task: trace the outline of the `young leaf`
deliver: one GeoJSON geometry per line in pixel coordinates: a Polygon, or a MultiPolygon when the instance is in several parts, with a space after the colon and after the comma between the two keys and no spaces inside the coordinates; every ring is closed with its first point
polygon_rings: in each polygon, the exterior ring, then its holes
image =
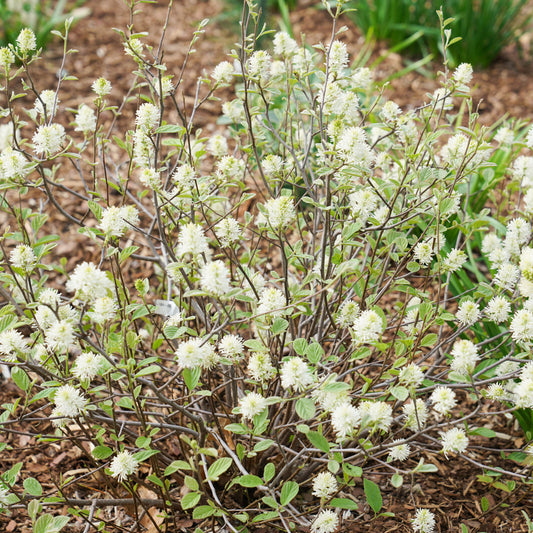
{"type": "Polygon", "coordinates": [[[377,514],[381,510],[382,506],[382,498],[380,490],[378,485],[372,481],[366,478],[363,479],[364,492],[368,503],[373,510],[377,514]]]}
{"type": "Polygon", "coordinates": [[[281,492],[280,502],[283,507],[292,501],[299,491],[299,486],[297,482],[291,481],[287,481],[283,484],[281,492]]]}
{"type": "Polygon", "coordinates": [[[224,457],[215,461],[209,468],[207,474],[207,478],[211,481],[217,481],[222,474],[229,469],[232,463],[232,459],[228,457],[224,457]]]}

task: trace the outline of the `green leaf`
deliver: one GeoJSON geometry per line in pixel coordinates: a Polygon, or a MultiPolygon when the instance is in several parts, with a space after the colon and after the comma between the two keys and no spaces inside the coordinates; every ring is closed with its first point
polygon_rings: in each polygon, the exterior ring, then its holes
{"type": "Polygon", "coordinates": [[[330,450],[330,445],[327,439],[321,434],[315,431],[307,431],[307,437],[313,446],[327,454],[330,450]]]}
{"type": "Polygon", "coordinates": [[[88,200],[88,206],[91,211],[94,215],[99,222],[101,218],[103,213],[103,209],[99,204],[92,200],[88,200]]]}
{"type": "Polygon", "coordinates": [[[244,424],[238,423],[233,423],[225,426],[224,429],[233,433],[242,435],[247,434],[249,433],[249,429],[244,424]]]}
{"type": "Polygon", "coordinates": [[[32,496],[40,497],[43,491],[40,482],[36,479],[32,477],[24,479],[23,485],[28,494],[32,496]]]}
{"type": "Polygon", "coordinates": [[[176,472],[176,471],[183,470],[187,471],[192,470],[192,468],[188,462],[181,460],[177,460],[172,462],[169,466],[167,466],[164,472],[164,476],[168,476],[176,472]]]}
{"type": "Polygon", "coordinates": [[[11,372],[11,376],[13,380],[19,388],[26,392],[28,391],[31,386],[31,382],[29,377],[23,369],[19,367],[14,367],[11,372]]]}
{"type": "Polygon", "coordinates": [[[481,436],[488,438],[494,438],[497,434],[492,430],[488,428],[482,427],[481,427],[473,429],[468,433],[481,436]]]}
{"type": "Polygon", "coordinates": [[[263,475],[264,482],[267,483],[271,480],[272,480],[275,474],[275,465],[272,463],[267,463],[264,468],[263,475]]]}
{"type": "Polygon", "coordinates": [[[403,476],[397,473],[396,473],[392,476],[391,481],[391,483],[393,487],[398,488],[402,486],[403,484],[403,476]]]}
{"type": "Polygon", "coordinates": [[[159,453],[159,450],[143,450],[133,454],[133,456],[137,461],[142,462],[155,455],[159,453]]]}
{"type": "Polygon", "coordinates": [[[284,506],[291,502],[295,498],[299,491],[299,486],[297,482],[291,481],[286,481],[282,487],[280,498],[280,502],[282,506],[284,506]]]}
{"type": "Polygon", "coordinates": [[[315,403],[312,399],[308,398],[301,398],[297,400],[295,408],[298,415],[304,420],[308,420],[314,418],[316,412],[316,408],[315,403]]]}
{"type": "Polygon", "coordinates": [[[269,522],[278,518],[279,518],[279,513],[276,511],[270,511],[268,512],[262,513],[256,516],[252,519],[252,523],[263,522],[269,522]]]}
{"type": "Polygon", "coordinates": [[[259,476],[248,474],[250,475],[243,475],[235,478],[234,482],[244,487],[253,488],[263,485],[263,481],[259,476]]]}
{"type": "Polygon", "coordinates": [[[274,443],[274,441],[270,439],[265,439],[256,443],[253,449],[254,452],[260,452],[265,450],[271,447],[274,443]]]}
{"type": "Polygon", "coordinates": [[[306,339],[302,338],[298,338],[293,341],[293,348],[295,352],[299,355],[304,355],[306,351],[308,344],[306,339]]]}
{"type": "Polygon", "coordinates": [[[487,498],[483,496],[481,499],[481,507],[483,512],[487,512],[490,507],[490,504],[487,498]]]}
{"type": "Polygon", "coordinates": [[[187,488],[191,491],[195,492],[199,490],[199,485],[197,480],[191,476],[185,474],[184,479],[184,483],[187,488]]]}
{"type": "Polygon", "coordinates": [[[309,361],[314,364],[318,363],[324,355],[324,350],[320,344],[314,341],[306,350],[306,354],[309,361]]]}
{"type": "Polygon", "coordinates": [[[199,501],[202,495],[198,492],[189,492],[182,497],[181,501],[181,505],[184,510],[189,509],[196,506],[199,501]]]}
{"type": "Polygon", "coordinates": [[[161,369],[158,365],[150,365],[149,367],[143,368],[138,372],[134,376],[139,377],[156,373],[161,369]]]}
{"type": "Polygon", "coordinates": [[[139,248],[138,246],[128,246],[121,251],[119,255],[119,259],[120,263],[124,262],[126,259],[136,252],[139,248]]]}
{"type": "Polygon", "coordinates": [[[172,133],[178,133],[182,134],[184,131],[184,127],[179,125],[170,124],[166,124],[159,127],[155,130],[156,135],[157,134],[172,133]]]}
{"type": "Polygon", "coordinates": [[[273,322],[270,329],[272,334],[272,335],[276,336],[281,334],[281,333],[285,332],[288,327],[289,323],[288,321],[280,317],[276,317],[273,322]]]}
{"type": "Polygon", "coordinates": [[[356,502],[350,499],[346,498],[333,498],[329,503],[332,507],[340,509],[353,510],[358,510],[358,506],[356,502]]]}
{"type": "Polygon", "coordinates": [[[409,392],[407,388],[403,386],[395,386],[390,389],[390,393],[397,399],[402,402],[406,400],[409,396],[409,392]]]}
{"type": "Polygon", "coordinates": [[[207,475],[208,480],[213,481],[217,481],[222,474],[230,468],[232,463],[232,459],[228,457],[224,457],[217,460],[210,466],[208,470],[207,475]]]}
{"type": "Polygon", "coordinates": [[[197,520],[202,519],[208,518],[209,517],[216,513],[217,509],[209,505],[203,505],[195,508],[193,512],[193,519],[197,520]]]}
{"type": "Polygon", "coordinates": [[[437,342],[438,336],[438,335],[434,333],[430,333],[423,337],[422,341],[421,342],[421,346],[425,347],[429,347],[433,346],[437,342]]]}
{"type": "Polygon", "coordinates": [[[96,459],[100,460],[104,460],[106,459],[114,453],[113,449],[107,446],[102,445],[98,446],[97,446],[92,450],[91,455],[96,459]]]}
{"type": "Polygon", "coordinates": [[[368,503],[373,510],[377,514],[381,510],[382,506],[382,498],[380,490],[378,485],[370,480],[366,478],[363,479],[364,492],[368,503]]]}
{"type": "Polygon", "coordinates": [[[201,372],[201,367],[196,367],[192,369],[188,368],[183,369],[182,375],[185,383],[187,387],[190,391],[194,390],[198,384],[200,378],[201,372]]]}

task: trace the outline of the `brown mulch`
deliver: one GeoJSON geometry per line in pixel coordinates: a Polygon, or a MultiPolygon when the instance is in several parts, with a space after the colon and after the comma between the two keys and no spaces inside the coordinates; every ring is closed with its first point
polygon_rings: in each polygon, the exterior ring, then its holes
{"type": "MultiPolygon", "coordinates": [[[[513,491],[506,491],[500,486],[491,486],[479,480],[480,469],[459,459],[425,456],[426,462],[438,464],[439,472],[405,480],[402,488],[382,487],[384,499],[383,512],[394,513],[394,517],[375,516],[366,504],[361,486],[355,486],[349,495],[360,502],[359,510],[346,517],[342,531],[353,533],[364,532],[412,532],[410,521],[416,509],[422,507],[431,509],[437,517],[439,532],[460,531],[461,522],[472,532],[527,532],[523,510],[533,518],[533,495],[531,486],[518,483],[513,491]],[[490,507],[485,512],[481,505],[481,498],[486,498],[490,507]]],[[[95,79],[102,76],[110,80],[113,86],[111,103],[120,107],[133,82],[133,61],[123,55],[120,36],[110,28],[125,29],[130,22],[124,0],[88,0],[91,15],[74,26],[69,39],[70,45],[80,52],[67,58],[66,70],[79,81],[64,82],[60,95],[62,106],[77,108],[81,98],[91,99],[89,88],[95,79]]],[[[479,106],[481,123],[490,125],[506,114],[528,121],[533,118],[533,66],[527,50],[530,35],[523,37],[524,55],[514,47],[507,48],[494,65],[485,71],[475,73],[473,95],[479,106]]],[[[20,461],[24,462],[23,475],[38,478],[47,494],[53,493],[62,476],[84,474],[86,466],[81,453],[66,444],[41,442],[28,433],[28,428],[16,427],[16,432],[0,436],[0,442],[8,442],[12,449],[3,451],[0,460],[0,472],[20,461]]],[[[221,0],[175,0],[165,42],[165,61],[170,72],[179,72],[183,64],[191,37],[197,23],[204,18],[216,19],[225,8],[221,0]]],[[[198,75],[211,71],[222,60],[237,38],[225,25],[212,23],[195,47],[196,52],[189,57],[182,89],[185,103],[191,105],[198,75]]],[[[419,105],[438,87],[438,81],[418,73],[412,73],[391,82],[387,95],[405,109],[419,105]]],[[[295,36],[304,33],[308,43],[328,42],[331,26],[327,13],[314,8],[311,1],[301,1],[291,16],[295,36]]],[[[514,464],[502,462],[498,449],[524,446],[520,430],[513,425],[513,421],[503,418],[495,421],[495,432],[515,436],[507,440],[498,437],[489,442],[495,450],[477,459],[512,469],[514,464]]],[[[32,72],[40,90],[56,87],[62,48],[59,43],[49,46],[44,59],[33,65],[32,72]]],[[[166,15],[166,1],[139,6],[142,11],[134,19],[136,31],[150,31],[155,45],[166,15]]],[[[74,233],[73,238],[60,244],[59,255],[69,257],[73,265],[96,251],[87,247],[87,239],[74,233]]],[[[11,516],[0,515],[0,531],[26,533],[32,530],[25,511],[15,509],[11,516]]],[[[198,113],[196,122],[209,133],[215,127],[213,119],[219,108],[217,102],[210,102],[198,113]]],[[[349,21],[343,20],[349,29],[341,35],[354,55],[363,47],[364,39],[349,21]]],[[[378,75],[383,79],[405,66],[401,58],[393,54],[378,66],[378,75]]],[[[15,383],[2,381],[0,385],[0,404],[13,401],[18,395],[15,383]]],[[[68,225],[60,216],[51,220],[57,234],[64,233],[68,225]]],[[[97,477],[88,477],[86,481],[88,494],[96,494],[99,490],[97,477]]],[[[199,525],[183,515],[181,531],[192,531],[199,525]]],[[[85,524],[73,522],[62,531],[76,533],[84,531],[85,524]]],[[[377,46],[373,58],[385,53],[385,49],[377,46]]],[[[55,510],[66,515],[67,508],[55,510]]]]}

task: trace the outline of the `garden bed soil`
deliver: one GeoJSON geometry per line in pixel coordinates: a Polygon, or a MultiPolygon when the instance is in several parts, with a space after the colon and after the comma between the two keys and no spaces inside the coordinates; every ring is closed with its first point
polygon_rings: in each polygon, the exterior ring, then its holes
{"type": "MultiPolygon", "coordinates": [[[[347,495],[359,502],[359,509],[346,517],[342,531],[352,533],[371,531],[385,533],[413,531],[410,522],[417,508],[428,508],[436,514],[439,532],[460,531],[461,522],[472,532],[526,532],[527,528],[523,512],[533,517],[533,493],[530,486],[518,483],[513,491],[501,486],[489,486],[478,479],[481,469],[454,456],[449,458],[425,456],[426,462],[436,464],[440,471],[407,481],[399,490],[381,483],[384,500],[383,511],[394,513],[394,517],[375,516],[365,503],[362,486],[356,486],[347,495]]],[[[90,85],[102,75],[112,83],[111,104],[122,106],[121,95],[128,93],[133,81],[133,62],[124,56],[120,36],[110,28],[126,29],[130,21],[124,0],[91,0],[86,3],[92,13],[73,27],[68,43],[79,52],[66,58],[65,70],[79,81],[64,82],[59,96],[64,107],[77,108],[83,99],[91,101],[90,85]]],[[[170,72],[180,72],[196,23],[206,17],[213,20],[189,57],[180,97],[189,107],[193,100],[198,76],[210,72],[222,60],[237,38],[226,26],[215,22],[225,7],[219,0],[181,0],[174,3],[165,41],[165,60],[170,72]]],[[[481,123],[490,126],[506,115],[528,121],[533,120],[533,71],[528,49],[530,34],[522,37],[523,51],[513,46],[506,49],[496,63],[487,70],[475,73],[473,95],[479,110],[481,123]]],[[[53,494],[61,476],[80,476],[89,472],[80,452],[63,442],[52,443],[40,442],[33,436],[34,432],[44,432],[43,426],[35,427],[13,427],[9,434],[0,435],[0,440],[8,442],[12,449],[2,453],[1,472],[20,461],[24,462],[23,474],[37,477],[47,494],[53,494]]],[[[516,464],[501,462],[500,450],[522,448],[526,443],[512,418],[487,418],[487,424],[499,435],[491,441],[493,452],[477,450],[475,440],[471,448],[477,461],[515,469],[516,464]]],[[[420,106],[438,86],[437,79],[417,73],[410,73],[391,82],[386,94],[404,109],[420,106]]],[[[327,42],[330,37],[331,23],[326,13],[313,7],[313,2],[300,1],[298,8],[290,15],[294,34],[305,33],[307,43],[327,42]]],[[[42,59],[31,67],[39,90],[55,88],[63,47],[58,43],[50,46],[42,59]]],[[[140,4],[142,12],[134,18],[136,31],[149,31],[155,46],[166,15],[166,1],[153,4],[140,4]]],[[[67,257],[71,266],[97,253],[96,248],[87,247],[87,239],[73,232],[72,239],[60,242],[57,255],[67,257]]],[[[0,531],[29,533],[32,528],[25,511],[15,509],[10,516],[0,515],[0,531]]],[[[214,129],[219,107],[218,102],[208,102],[197,115],[196,122],[208,134],[214,129]]],[[[354,56],[363,47],[364,39],[348,20],[342,20],[348,29],[341,36],[354,56]]],[[[377,75],[383,80],[406,65],[400,57],[391,53],[378,67],[377,75]]],[[[89,475],[85,482],[86,494],[71,497],[105,497],[106,491],[97,476],[89,475]]],[[[116,520],[117,531],[122,531],[121,522],[132,531],[127,509],[105,509],[105,516],[111,521],[116,520]]],[[[12,380],[0,382],[0,404],[13,401],[19,394],[12,380]]],[[[58,234],[65,234],[69,225],[61,216],[53,213],[50,223],[58,234]]],[[[200,525],[184,514],[177,522],[180,532],[192,531],[200,525]]],[[[72,521],[63,531],[75,533],[86,532],[85,523],[72,521]]],[[[378,45],[371,58],[376,59],[387,52],[378,45]]],[[[152,531],[150,522],[145,519],[146,531],[152,531]]],[[[416,463],[406,463],[405,469],[413,468],[416,463]]],[[[55,510],[65,514],[67,507],[55,510]]],[[[380,482],[377,471],[374,481],[380,482]]]]}

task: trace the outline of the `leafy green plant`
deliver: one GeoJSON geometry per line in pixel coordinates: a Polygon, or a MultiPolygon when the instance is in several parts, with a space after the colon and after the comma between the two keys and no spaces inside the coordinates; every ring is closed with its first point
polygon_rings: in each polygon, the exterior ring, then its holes
{"type": "Polygon", "coordinates": [[[524,10],[529,0],[449,0],[444,3],[438,0],[352,0],[346,5],[354,10],[348,14],[367,36],[386,41],[392,45],[402,42],[411,35],[420,31],[422,36],[406,51],[417,55],[438,54],[442,49],[439,25],[435,12],[443,4],[445,15],[454,19],[452,29],[454,34],[461,36],[461,43],[447,50],[452,67],[466,61],[477,67],[485,67],[492,63],[504,47],[516,41],[528,25],[532,17],[524,10]]]}
{"type": "Polygon", "coordinates": [[[14,44],[22,28],[27,27],[31,28],[35,35],[38,48],[44,47],[52,37],[52,31],[62,26],[65,20],[71,17],[78,19],[86,15],[87,10],[79,7],[85,0],[76,0],[74,6],[66,0],[0,0],[0,46],[5,46],[9,44],[14,44]]]}

